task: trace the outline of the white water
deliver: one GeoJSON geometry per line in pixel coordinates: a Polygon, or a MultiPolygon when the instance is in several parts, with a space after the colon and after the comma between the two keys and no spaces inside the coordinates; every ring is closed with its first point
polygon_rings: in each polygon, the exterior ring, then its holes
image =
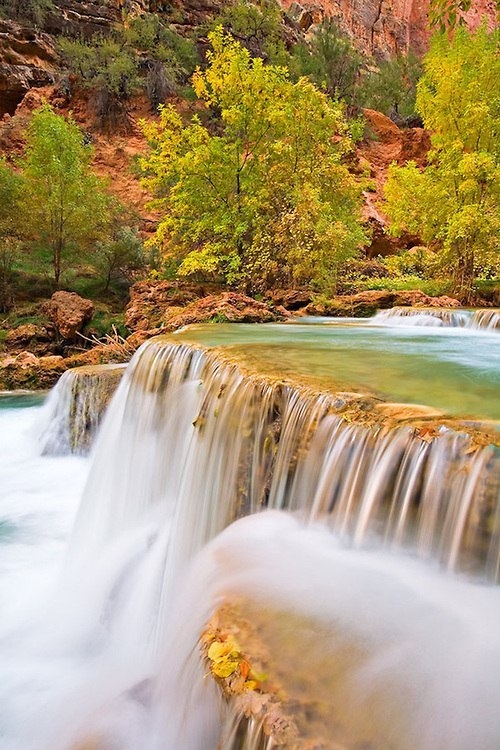
{"type": "Polygon", "coordinates": [[[457,310],[437,308],[424,308],[397,307],[377,312],[371,321],[374,325],[432,327],[457,327],[493,331],[500,330],[500,311],[495,309],[463,310],[457,310]]]}
{"type": "Polygon", "coordinates": [[[72,524],[88,469],[86,460],[74,457],[42,457],[37,439],[37,430],[41,409],[35,407],[24,409],[0,409],[0,748],[25,749],[19,735],[31,722],[43,706],[46,695],[53,689],[58,677],[57,659],[52,658],[54,645],[50,639],[45,645],[47,613],[51,606],[65,551],[69,530],[72,524]]]}
{"type": "MultiPolygon", "coordinates": [[[[340,431],[347,448],[339,465],[333,445],[318,432],[319,452],[299,465],[296,481],[290,481],[297,452],[304,453],[307,435],[323,414],[327,405],[299,398],[285,389],[277,393],[222,368],[206,369],[203,355],[182,348],[173,359],[165,346],[152,345],[148,355],[135,358],[135,390],[130,373],[123,380],[94,451],[92,471],[67,555],[63,551],[87,468],[85,459],[39,457],[31,433],[39,410],[0,410],[2,494],[0,518],[15,524],[13,542],[0,544],[2,611],[0,630],[0,748],[8,750],[216,750],[225,712],[213,682],[204,679],[196,642],[211,613],[225,596],[243,595],[280,609],[304,613],[329,633],[325,646],[334,656],[337,636],[362,644],[367,656],[346,678],[338,694],[346,706],[332,706],[350,716],[370,710],[374,694],[385,695],[375,746],[383,750],[498,750],[500,739],[498,666],[500,662],[499,589],[454,578],[401,552],[355,550],[321,525],[305,527],[289,513],[264,512],[234,524],[199,551],[235,514],[235,496],[255,511],[266,498],[274,507],[299,508],[321,506],[331,501],[327,478],[339,472],[343,506],[349,506],[348,475],[356,471],[345,456],[356,454],[355,430],[340,431]],[[282,421],[273,477],[267,476],[277,406],[282,421]],[[241,489],[238,468],[251,458],[249,486],[241,489]]],[[[379,452],[367,452],[368,437],[357,447],[367,472],[375,471],[376,483],[364,496],[353,537],[363,538],[372,509],[378,507],[385,455],[395,460],[408,443],[402,433],[402,449],[380,442],[379,452]]],[[[412,450],[404,460],[420,462],[420,451],[412,450]]],[[[411,495],[401,479],[402,497],[411,495]]]]}

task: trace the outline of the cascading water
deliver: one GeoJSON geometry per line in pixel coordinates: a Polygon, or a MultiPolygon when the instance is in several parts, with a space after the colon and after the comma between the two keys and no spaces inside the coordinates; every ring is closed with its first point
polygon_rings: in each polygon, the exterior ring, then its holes
{"type": "Polygon", "coordinates": [[[252,719],[242,734],[236,730],[239,720],[204,673],[196,643],[212,612],[228,597],[242,596],[262,607],[308,619],[323,635],[329,663],[342,662],[342,649],[361,650],[351,670],[347,661],[335,685],[323,685],[340,717],[320,747],[392,747],[402,750],[496,750],[500,737],[496,706],[500,697],[493,667],[500,654],[500,642],[494,624],[500,612],[498,589],[484,585],[484,579],[498,580],[500,525],[500,458],[497,448],[451,430],[404,426],[389,430],[371,423],[359,398],[339,398],[246,373],[217,354],[193,346],[156,340],[141,348],[122,380],[95,445],[92,469],[77,517],[61,583],[44,618],[38,618],[36,637],[21,633],[16,648],[29,652],[42,671],[25,699],[7,697],[6,709],[23,725],[7,733],[7,750],[216,750],[257,750],[273,746],[252,719]],[[442,562],[445,567],[477,578],[454,578],[419,561],[418,557],[442,562]]]}
{"type": "Polygon", "coordinates": [[[500,330],[500,311],[495,309],[482,309],[474,311],[434,308],[395,307],[390,309],[380,311],[371,319],[374,325],[406,325],[432,327],[444,326],[449,327],[460,327],[476,329],[483,329],[491,331],[500,330]]]}
{"type": "MultiPolygon", "coordinates": [[[[91,556],[110,539],[129,530],[147,516],[157,524],[170,517],[176,525],[169,555],[180,561],[188,560],[206,543],[236,518],[265,508],[297,511],[305,518],[326,520],[336,531],[358,545],[379,535],[388,543],[409,546],[425,557],[437,555],[451,569],[464,559],[466,565],[478,565],[480,574],[498,575],[500,540],[495,520],[500,514],[499,498],[500,456],[495,448],[475,446],[468,436],[444,429],[430,441],[423,438],[413,428],[403,427],[389,431],[349,424],[336,413],[336,398],[242,374],[237,368],[202,350],[158,342],[143,347],[128,373],[98,443],[94,468],[78,516],[72,552],[74,558],[91,556]],[[109,461],[110,445],[120,458],[109,461]]],[[[166,566],[177,571],[178,562],[166,566]]]]}
{"type": "Polygon", "coordinates": [[[61,377],[52,391],[45,405],[42,428],[40,432],[40,441],[43,453],[53,455],[72,453],[84,454],[88,451],[102,419],[105,410],[124,370],[124,365],[101,365],[84,367],[66,371],[61,377]]]}

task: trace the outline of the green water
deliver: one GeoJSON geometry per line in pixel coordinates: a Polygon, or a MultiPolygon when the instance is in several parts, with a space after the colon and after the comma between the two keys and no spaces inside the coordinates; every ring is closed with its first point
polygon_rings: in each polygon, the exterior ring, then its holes
{"type": "Polygon", "coordinates": [[[18,391],[9,392],[5,391],[0,393],[0,409],[7,409],[26,408],[34,406],[38,406],[42,404],[46,397],[46,392],[18,391]]]}
{"type": "Polygon", "coordinates": [[[365,321],[347,319],[325,322],[320,319],[301,323],[271,324],[208,324],[191,326],[173,335],[174,340],[198,343],[211,347],[221,347],[251,366],[273,374],[299,378],[317,385],[339,389],[368,391],[392,401],[428,405],[442,410],[450,415],[470,418],[500,420],[500,334],[460,328],[378,327],[365,321]]]}

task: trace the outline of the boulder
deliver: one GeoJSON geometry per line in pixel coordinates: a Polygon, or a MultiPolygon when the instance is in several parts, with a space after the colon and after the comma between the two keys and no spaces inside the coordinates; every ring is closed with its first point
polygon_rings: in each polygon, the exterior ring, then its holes
{"type": "Polygon", "coordinates": [[[192,284],[182,284],[166,281],[139,281],[130,288],[130,302],[126,308],[125,319],[125,325],[132,331],[146,331],[158,327],[165,317],[165,311],[169,308],[176,307],[181,308],[206,294],[207,290],[203,286],[192,284]]]}
{"type": "Polygon", "coordinates": [[[290,311],[295,311],[305,307],[312,301],[312,294],[310,290],[297,290],[277,289],[266,292],[265,299],[267,300],[274,306],[283,308],[290,311]]]}
{"type": "Polygon", "coordinates": [[[43,307],[43,312],[54,325],[59,335],[66,341],[74,341],[78,333],[82,332],[86,324],[92,319],[94,312],[94,304],[89,300],[81,297],[74,292],[58,291],[53,294],[51,298],[43,307]]]}
{"type": "Polygon", "coordinates": [[[278,321],[285,319],[287,314],[275,309],[271,309],[267,304],[253,299],[243,294],[232,292],[225,292],[220,294],[208,296],[191,303],[181,310],[173,313],[165,322],[165,330],[174,330],[186,325],[205,322],[260,323],[278,321]]]}
{"type": "Polygon", "coordinates": [[[32,352],[24,351],[15,356],[11,355],[0,359],[0,389],[43,389],[52,387],[65,369],[64,358],[57,356],[37,357],[32,352]]]}
{"type": "Polygon", "coordinates": [[[5,340],[6,348],[11,351],[21,351],[29,349],[33,353],[39,355],[47,354],[51,352],[54,341],[54,330],[49,326],[39,326],[31,323],[22,325],[10,330],[7,335],[5,340]]]}

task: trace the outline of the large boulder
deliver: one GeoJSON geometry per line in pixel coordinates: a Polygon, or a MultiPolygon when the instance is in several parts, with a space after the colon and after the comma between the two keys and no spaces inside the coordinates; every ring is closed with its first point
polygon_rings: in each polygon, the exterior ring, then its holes
{"type": "Polygon", "coordinates": [[[94,304],[89,300],[81,297],[74,292],[58,291],[53,294],[51,298],[43,307],[43,312],[54,325],[59,335],[66,341],[73,341],[77,338],[77,334],[82,332],[86,324],[92,319],[94,312],[94,304]]]}
{"type": "Polygon", "coordinates": [[[167,309],[174,307],[181,308],[206,294],[206,289],[200,285],[188,284],[179,284],[175,282],[163,281],[139,281],[130,288],[130,301],[126,309],[125,318],[125,325],[132,331],[148,331],[160,325],[164,321],[167,309]]]}
{"type": "Polygon", "coordinates": [[[283,320],[288,316],[284,309],[270,308],[267,304],[253,299],[243,294],[232,292],[225,292],[217,295],[211,295],[195,301],[189,304],[183,309],[174,311],[165,321],[165,329],[170,330],[175,330],[183,326],[194,323],[211,322],[251,323],[263,323],[283,320]]]}

